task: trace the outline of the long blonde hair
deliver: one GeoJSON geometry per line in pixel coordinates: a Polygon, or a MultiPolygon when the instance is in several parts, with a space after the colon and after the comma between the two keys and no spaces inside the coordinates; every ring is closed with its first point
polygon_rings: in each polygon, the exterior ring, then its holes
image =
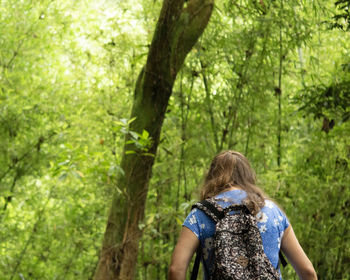
{"type": "Polygon", "coordinates": [[[253,169],[252,169],[248,160],[245,156],[238,152],[231,150],[224,151],[215,156],[211,163],[209,170],[205,178],[204,183],[201,189],[201,199],[205,199],[210,198],[232,187],[236,187],[245,191],[247,195],[243,202],[250,210],[253,214],[257,214],[265,204],[265,200],[267,197],[261,189],[255,185],[256,183],[256,175],[253,169]]]}

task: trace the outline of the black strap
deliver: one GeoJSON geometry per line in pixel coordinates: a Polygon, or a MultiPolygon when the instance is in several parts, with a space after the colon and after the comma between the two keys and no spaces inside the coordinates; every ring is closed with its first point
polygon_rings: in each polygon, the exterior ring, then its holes
{"type": "Polygon", "coordinates": [[[279,251],[279,259],[283,267],[284,267],[288,264],[286,260],[281,251],[279,251]]]}
{"type": "MultiPolygon", "coordinates": [[[[205,200],[202,201],[197,203],[204,205],[203,206],[206,208],[213,214],[214,214],[217,219],[220,220],[223,218],[224,218],[225,215],[223,211],[221,211],[211,203],[209,201],[205,200]]],[[[197,206],[195,205],[191,208],[195,208],[197,206]]]]}
{"type": "MultiPolygon", "coordinates": [[[[191,280],[196,280],[198,275],[199,268],[202,254],[202,250],[200,246],[199,246],[196,253],[196,256],[192,271],[191,276],[191,280]]],[[[203,265],[206,275],[210,276],[209,275],[209,271],[204,261],[203,265]]]]}
{"type": "Polygon", "coordinates": [[[200,246],[199,246],[197,251],[195,260],[193,268],[191,275],[191,280],[196,280],[197,278],[200,262],[201,256],[201,250],[200,246]]]}
{"type": "MultiPolygon", "coordinates": [[[[225,215],[223,211],[218,210],[214,205],[209,202],[205,200],[202,201],[197,203],[202,205],[212,213],[213,213],[218,220],[222,219],[224,216],[225,215]]],[[[190,280],[196,280],[197,278],[200,264],[201,256],[202,252],[200,244],[197,250],[196,255],[196,256],[192,271],[190,280]]],[[[192,207],[192,209],[197,208],[199,207],[195,204],[192,207]]]]}

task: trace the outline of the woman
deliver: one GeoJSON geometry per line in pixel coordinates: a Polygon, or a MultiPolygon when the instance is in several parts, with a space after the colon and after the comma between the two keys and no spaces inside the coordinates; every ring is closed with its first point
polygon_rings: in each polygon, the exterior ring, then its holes
{"type": "MultiPolygon", "coordinates": [[[[312,264],[304,252],[298,241],[290,224],[284,213],[279,209],[277,205],[267,198],[260,188],[255,185],[255,174],[248,161],[243,155],[235,151],[224,151],[217,155],[213,160],[201,190],[201,200],[214,197],[221,207],[226,207],[233,203],[238,204],[245,203],[253,215],[256,215],[265,253],[274,267],[278,268],[279,253],[280,249],[285,255],[295,270],[301,280],[313,280],[318,278],[312,264]]],[[[185,280],[188,266],[195,251],[200,245],[202,252],[202,260],[205,270],[205,279],[209,279],[214,254],[212,246],[215,229],[215,223],[202,211],[198,209],[193,209],[187,217],[185,221],[178,241],[172,256],[172,261],[169,269],[168,280],[185,280]]]]}

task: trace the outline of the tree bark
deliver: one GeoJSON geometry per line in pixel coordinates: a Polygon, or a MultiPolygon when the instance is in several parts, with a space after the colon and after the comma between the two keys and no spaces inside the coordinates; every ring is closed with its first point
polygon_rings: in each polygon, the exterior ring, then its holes
{"type": "MultiPolygon", "coordinates": [[[[213,8],[213,0],[190,0],[185,4],[184,0],[164,0],[149,52],[146,64],[140,72],[135,88],[131,118],[136,118],[130,125],[130,130],[140,133],[145,129],[153,141],[147,153],[156,154],[162,125],[169,99],[172,93],[172,88],[178,72],[182,65],[187,54],[192,48],[207,25],[213,8]]],[[[155,157],[144,154],[130,141],[130,136],[126,135],[121,165],[125,175],[120,175],[117,181],[117,186],[124,194],[114,193],[105,233],[99,262],[94,276],[94,280],[111,280],[117,279],[124,280],[133,279],[134,271],[137,258],[139,240],[142,233],[138,225],[143,219],[149,180],[155,157]],[[135,153],[125,153],[131,150],[135,153]]]]}

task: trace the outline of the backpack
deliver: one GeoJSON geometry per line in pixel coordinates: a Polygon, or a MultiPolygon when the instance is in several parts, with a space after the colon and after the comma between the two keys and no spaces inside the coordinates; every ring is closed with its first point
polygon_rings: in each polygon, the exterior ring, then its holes
{"type": "MultiPolygon", "coordinates": [[[[195,204],[191,208],[197,208],[203,211],[216,223],[216,227],[213,244],[215,257],[209,279],[214,280],[280,280],[279,272],[275,269],[264,252],[261,236],[257,224],[256,218],[249,210],[245,204],[233,204],[225,208],[221,207],[214,198],[211,198],[195,204]]],[[[199,247],[191,277],[191,280],[196,279],[201,255],[201,248],[199,247]]]]}

